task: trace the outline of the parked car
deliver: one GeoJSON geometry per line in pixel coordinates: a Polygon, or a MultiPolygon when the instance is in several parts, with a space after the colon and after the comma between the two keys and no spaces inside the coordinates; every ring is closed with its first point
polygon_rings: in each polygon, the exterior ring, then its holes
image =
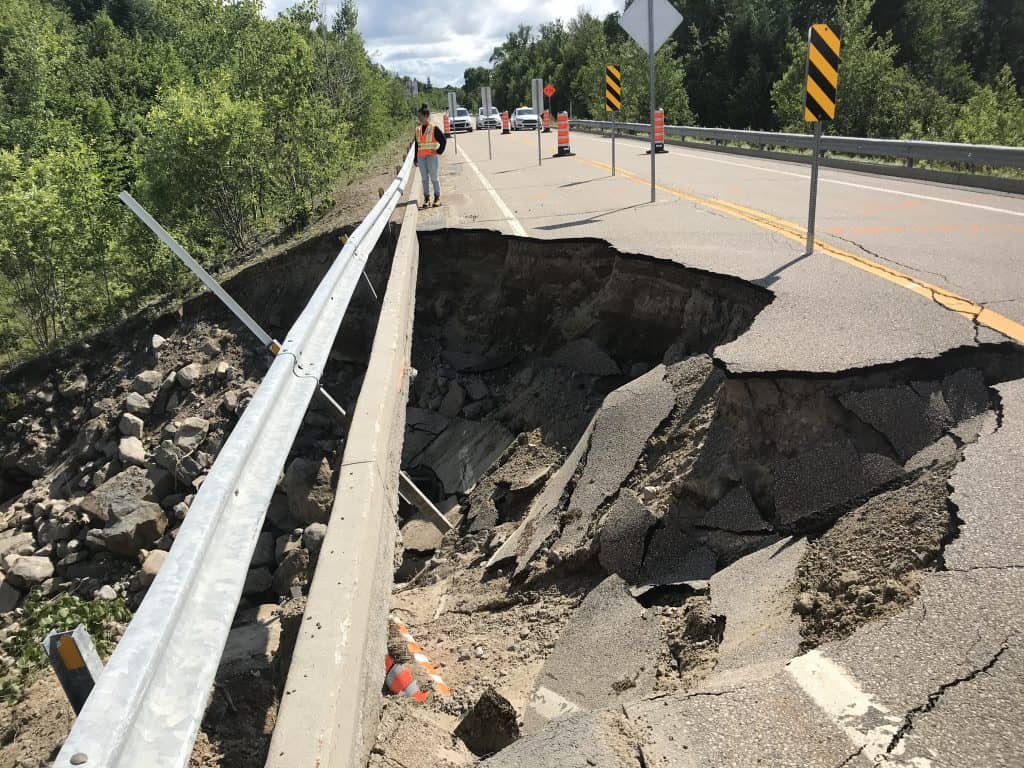
{"type": "Polygon", "coordinates": [[[454,116],[451,117],[451,132],[461,131],[472,132],[473,129],[469,112],[465,107],[457,107],[454,116]]]}
{"type": "Polygon", "coordinates": [[[497,108],[492,106],[488,115],[485,115],[483,106],[479,109],[476,121],[476,126],[477,130],[484,130],[488,128],[501,128],[501,122],[500,115],[497,108]]]}
{"type": "Polygon", "coordinates": [[[519,107],[514,112],[511,121],[511,127],[513,131],[526,130],[536,130],[538,126],[538,115],[532,108],[526,107],[519,107]]]}

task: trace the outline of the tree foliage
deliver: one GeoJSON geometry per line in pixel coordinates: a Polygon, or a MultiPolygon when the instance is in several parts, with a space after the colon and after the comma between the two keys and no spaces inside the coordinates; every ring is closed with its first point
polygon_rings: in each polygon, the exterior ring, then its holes
{"type": "MultiPolygon", "coordinates": [[[[670,122],[693,122],[713,127],[808,130],[802,119],[807,30],[810,23],[829,22],[843,37],[838,119],[829,129],[852,135],[960,140],[965,135],[989,136],[1019,144],[1020,85],[1024,72],[1024,0],[683,0],[671,0],[685,19],[656,57],[658,100],[670,122]]],[[[558,88],[552,107],[586,118],[604,118],[603,68],[611,62],[623,67],[623,120],[647,120],[647,57],[619,25],[617,12],[600,19],[582,11],[568,21],[557,21],[534,28],[520,25],[492,52],[491,67],[466,70],[464,98],[474,104],[480,84],[490,82],[497,103],[510,109],[528,102],[530,78],[541,77],[558,88]]]]}
{"type": "Polygon", "coordinates": [[[156,243],[122,208],[116,193],[127,188],[211,268],[272,232],[302,225],[329,200],[339,178],[393,135],[412,109],[404,84],[371,60],[364,47],[353,0],[344,0],[333,19],[322,18],[316,0],[302,0],[272,20],[264,17],[260,0],[4,0],[0,5],[0,313],[0,333],[7,349],[46,350],[90,328],[114,320],[157,292],[166,291],[182,273],[156,243]]]}

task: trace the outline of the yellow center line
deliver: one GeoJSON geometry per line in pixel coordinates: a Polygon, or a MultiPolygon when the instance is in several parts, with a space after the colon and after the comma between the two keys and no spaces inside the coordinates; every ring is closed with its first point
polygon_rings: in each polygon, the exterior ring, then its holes
{"type": "MultiPolygon", "coordinates": [[[[1024,325],[947,289],[931,284],[869,259],[846,251],[822,240],[815,239],[816,248],[833,258],[900,286],[949,310],[958,313],[973,322],[996,331],[1020,343],[1024,343],[1024,325]]],[[[722,213],[777,233],[802,245],[806,239],[806,229],[797,224],[762,211],[724,200],[700,197],[677,188],[656,184],[656,188],[678,198],[722,213]]],[[[649,180],[619,167],[617,171],[618,176],[639,184],[649,185],[649,180]]],[[[611,172],[610,164],[575,155],[574,159],[589,166],[611,172]]]]}
{"type": "MultiPolygon", "coordinates": [[[[831,257],[907,289],[979,324],[990,328],[1020,343],[1024,343],[1024,325],[951,291],[910,276],[888,266],[846,251],[827,242],[815,239],[816,247],[831,257]]],[[[679,198],[748,222],[777,233],[803,245],[806,239],[806,230],[798,225],[765,212],[725,200],[703,198],[672,187],[656,184],[657,189],[679,198]]],[[[618,175],[631,181],[645,185],[649,185],[649,180],[619,168],[618,175]]],[[[610,171],[610,164],[583,158],[576,155],[575,159],[593,167],[610,171]]]]}

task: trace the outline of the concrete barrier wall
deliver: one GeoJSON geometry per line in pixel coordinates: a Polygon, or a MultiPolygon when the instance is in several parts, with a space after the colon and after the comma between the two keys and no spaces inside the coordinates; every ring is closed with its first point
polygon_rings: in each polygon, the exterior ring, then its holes
{"type": "Polygon", "coordinates": [[[354,412],[340,470],[333,510],[308,598],[267,759],[266,768],[363,768],[374,742],[381,703],[388,611],[392,584],[399,469],[409,385],[410,358],[418,258],[415,204],[407,204],[363,386],[354,412]]]}

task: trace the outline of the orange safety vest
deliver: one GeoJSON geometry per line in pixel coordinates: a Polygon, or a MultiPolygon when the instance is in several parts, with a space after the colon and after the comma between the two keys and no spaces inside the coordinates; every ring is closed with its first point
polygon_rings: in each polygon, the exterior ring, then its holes
{"type": "Polygon", "coordinates": [[[431,124],[424,128],[423,126],[417,127],[417,157],[419,158],[436,155],[440,145],[436,139],[434,126],[431,124]]]}

